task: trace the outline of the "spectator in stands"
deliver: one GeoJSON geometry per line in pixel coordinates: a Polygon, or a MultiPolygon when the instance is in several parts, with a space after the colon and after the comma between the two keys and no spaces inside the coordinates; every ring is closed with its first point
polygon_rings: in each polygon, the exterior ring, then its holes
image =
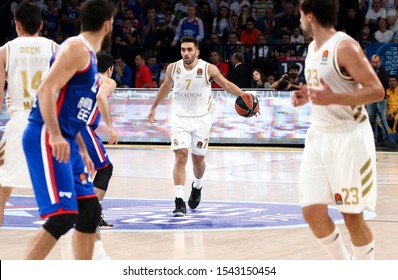
{"type": "Polygon", "coordinates": [[[188,9],[190,5],[194,5],[196,9],[196,4],[194,1],[184,0],[178,0],[180,1],[176,3],[174,7],[174,13],[178,20],[180,20],[185,17],[186,17],[188,13],[188,9]]]}
{"type": "Polygon", "coordinates": [[[155,35],[157,29],[159,24],[159,19],[156,14],[156,11],[154,7],[149,7],[147,11],[147,16],[143,18],[142,23],[142,35],[144,46],[147,51],[152,49],[156,42],[155,35]]]}
{"type": "Polygon", "coordinates": [[[198,13],[198,17],[202,19],[203,24],[204,28],[204,39],[207,39],[210,35],[212,31],[212,27],[214,18],[215,18],[215,14],[212,13],[211,10],[210,6],[208,2],[204,2],[200,7],[198,13]]]}
{"type": "Polygon", "coordinates": [[[242,31],[245,27],[240,24],[240,20],[239,16],[235,15],[232,15],[231,18],[231,25],[230,29],[228,33],[229,33],[228,36],[231,33],[235,33],[237,34],[237,38],[240,38],[240,35],[242,31]]]}
{"type": "Polygon", "coordinates": [[[233,32],[230,32],[229,36],[228,34],[228,40],[227,45],[225,48],[223,57],[225,58],[223,60],[226,62],[230,61],[231,58],[233,54],[237,52],[242,53],[244,53],[244,47],[238,39],[238,37],[237,33],[233,32]]]}
{"type": "Polygon", "coordinates": [[[387,14],[385,9],[381,7],[381,1],[383,0],[374,0],[373,3],[373,7],[369,9],[367,13],[366,14],[364,22],[365,24],[369,25],[370,31],[371,33],[375,33],[377,30],[379,26],[378,25],[378,19],[381,18],[387,18],[387,14]]]}
{"type": "Polygon", "coordinates": [[[373,34],[370,33],[370,30],[368,25],[364,24],[361,27],[361,31],[360,36],[355,37],[355,39],[361,46],[363,50],[365,50],[366,44],[371,43],[377,42],[373,34]]]}
{"type": "Polygon", "coordinates": [[[209,38],[204,44],[200,51],[201,51],[200,56],[204,58],[206,60],[210,57],[211,53],[211,52],[215,51],[222,55],[223,51],[223,43],[219,38],[216,33],[212,33],[209,38]]]}
{"type": "Polygon", "coordinates": [[[247,65],[243,63],[243,54],[239,52],[237,52],[233,54],[231,58],[232,68],[229,75],[229,80],[236,85],[241,88],[249,88],[249,82],[248,80],[249,76],[248,72],[247,65]]]}
{"type": "Polygon", "coordinates": [[[172,63],[171,59],[167,58],[164,59],[165,62],[162,63],[163,68],[160,73],[158,87],[160,87],[163,83],[165,80],[166,76],[166,72],[167,66],[171,63],[172,63]]]}
{"type": "Polygon", "coordinates": [[[115,41],[115,45],[116,53],[122,57],[125,62],[129,65],[133,65],[133,57],[135,57],[135,54],[140,51],[142,47],[140,34],[136,29],[132,27],[132,23],[130,19],[124,19],[124,27],[116,36],[115,41]]]}
{"type": "Polygon", "coordinates": [[[159,63],[158,62],[158,56],[155,54],[151,54],[147,60],[147,65],[151,72],[152,76],[152,81],[154,81],[154,80],[158,83],[160,75],[161,70],[162,72],[163,66],[159,63]]]}
{"type": "Polygon", "coordinates": [[[228,36],[227,38],[229,31],[230,33],[231,25],[231,20],[230,20],[228,8],[224,6],[223,6],[219,8],[217,15],[213,20],[212,27],[212,33],[215,33],[219,38],[220,42],[224,42],[223,43],[227,42],[228,36]]]}
{"type": "Polygon", "coordinates": [[[172,52],[171,43],[173,40],[175,35],[172,29],[167,26],[166,22],[163,19],[159,21],[159,25],[158,28],[155,33],[155,44],[157,51],[158,57],[161,59],[165,58],[172,52]]]}
{"type": "Polygon", "coordinates": [[[252,6],[251,13],[253,17],[257,19],[260,17],[264,16],[265,12],[267,8],[273,9],[274,5],[272,1],[270,0],[254,0],[252,4],[252,6]]]}
{"type": "Polygon", "coordinates": [[[112,74],[112,78],[116,81],[118,89],[119,88],[132,88],[133,86],[133,75],[132,70],[130,66],[126,64],[121,56],[115,56],[114,59],[115,64],[113,73],[112,74]]]}
{"type": "Polygon", "coordinates": [[[153,88],[152,74],[151,71],[145,62],[145,56],[142,54],[137,54],[135,57],[136,70],[135,81],[135,87],[138,88],[153,88]]]}
{"type": "Polygon", "coordinates": [[[290,37],[290,44],[304,44],[304,37],[301,33],[300,28],[296,27],[293,31],[291,36],[290,37]]]}
{"type": "Polygon", "coordinates": [[[273,47],[272,55],[277,58],[284,57],[291,57],[296,55],[296,46],[291,44],[290,43],[290,36],[292,36],[288,33],[286,33],[282,35],[282,39],[280,45],[277,45],[273,47]]]}
{"type": "Polygon", "coordinates": [[[49,38],[54,40],[56,32],[60,31],[60,21],[58,8],[55,5],[55,0],[47,0],[47,8],[43,11],[42,15],[43,19],[43,27],[42,31],[44,36],[49,38]]]}
{"type": "Polygon", "coordinates": [[[363,18],[361,18],[357,10],[357,9],[356,5],[352,5],[348,7],[347,11],[342,17],[341,24],[340,28],[344,28],[346,33],[352,37],[354,38],[360,35],[361,30],[361,26],[363,23],[363,18]]]}
{"type": "Polygon", "coordinates": [[[311,41],[312,41],[312,37],[310,37],[307,33],[304,37],[304,45],[301,45],[297,46],[296,56],[306,57],[308,52],[308,46],[311,41]]]}
{"type": "Polygon", "coordinates": [[[398,0],[395,0],[394,3],[393,7],[387,10],[387,21],[390,27],[390,30],[395,33],[393,34],[398,34],[398,0]]]}
{"type": "MultiPolygon", "coordinates": [[[[176,46],[182,36],[191,36],[195,38],[199,42],[201,42],[204,37],[204,34],[203,23],[201,19],[195,16],[196,14],[196,7],[193,5],[188,5],[187,12],[187,17],[184,18],[180,20],[178,25],[174,39],[171,45],[176,46]]],[[[180,0],[183,1],[185,0],[180,0]]]]}
{"type": "Polygon", "coordinates": [[[294,63],[289,66],[288,71],[288,72],[282,75],[279,80],[278,80],[271,85],[271,87],[277,90],[290,90],[288,91],[300,89],[299,85],[301,83],[305,84],[305,79],[299,76],[299,72],[300,68],[298,64],[294,63]]]}
{"type": "MultiPolygon", "coordinates": [[[[165,16],[164,18],[167,27],[173,30],[173,31],[175,35],[175,32],[179,23],[178,19],[175,16],[170,9],[165,12],[165,16]]],[[[173,38],[174,40],[174,37],[173,38]]]]}
{"type": "Polygon", "coordinates": [[[253,70],[252,71],[251,88],[270,88],[270,84],[266,81],[266,77],[265,74],[259,69],[257,68],[253,70]]]}
{"type": "MultiPolygon", "coordinates": [[[[387,139],[388,135],[388,124],[386,118],[386,94],[384,99],[378,102],[372,103],[365,106],[368,112],[369,118],[373,131],[375,139],[374,139],[376,144],[381,144],[387,139]],[[378,127],[377,122],[378,116],[381,120],[381,140],[378,136],[378,127]]],[[[382,63],[381,58],[378,54],[374,54],[371,58],[371,63],[373,68],[377,74],[380,81],[383,86],[385,93],[389,85],[389,75],[385,68],[381,65],[382,63]]]]}
{"type": "Polygon", "coordinates": [[[142,24],[140,19],[139,21],[136,17],[136,15],[133,9],[129,8],[127,8],[125,9],[124,18],[126,19],[130,19],[132,23],[132,27],[138,31],[139,32],[143,31],[142,30],[142,24]]]}
{"type": "MultiPolygon", "coordinates": [[[[219,70],[222,75],[227,79],[228,79],[229,69],[229,67],[227,63],[221,61],[221,59],[220,54],[216,51],[212,51],[209,58],[210,62],[216,66],[219,70]]],[[[221,88],[221,86],[217,84],[217,83],[213,81],[212,84],[212,88],[221,88]]]]}
{"type": "Polygon", "coordinates": [[[390,75],[389,78],[389,87],[386,92],[387,106],[387,120],[390,130],[395,133],[397,132],[398,112],[398,91],[397,76],[395,75],[390,75]]]}
{"type": "Polygon", "coordinates": [[[385,42],[389,42],[393,40],[394,34],[391,30],[387,29],[387,19],[385,18],[379,18],[378,21],[379,28],[374,34],[375,40],[382,43],[385,42]]]}
{"type": "Polygon", "coordinates": [[[277,39],[277,28],[275,28],[276,24],[276,22],[274,18],[274,13],[272,8],[267,8],[264,15],[258,18],[256,22],[256,28],[258,28],[262,33],[266,35],[269,42],[274,40],[277,39]]]}
{"type": "Polygon", "coordinates": [[[244,46],[245,44],[245,50],[247,57],[252,57],[252,53],[251,55],[252,49],[254,44],[256,44],[258,36],[262,34],[260,30],[256,28],[255,27],[255,22],[254,18],[251,17],[247,19],[246,25],[246,29],[245,29],[241,32],[240,41],[244,46]]]}
{"type": "Polygon", "coordinates": [[[270,85],[266,87],[272,89],[271,85],[275,82],[277,76],[276,73],[272,72],[273,73],[270,73],[267,75],[266,82],[267,83],[270,85]]]}
{"type": "Polygon", "coordinates": [[[66,10],[62,15],[61,20],[63,24],[62,29],[62,30],[67,37],[75,36],[75,35],[79,34],[80,28],[80,19],[79,21],[80,13],[80,0],[70,0],[70,6],[68,6],[66,10]]]}
{"type": "Polygon", "coordinates": [[[245,26],[248,18],[253,18],[255,21],[255,19],[252,15],[251,17],[250,7],[247,5],[243,5],[241,8],[241,13],[239,17],[240,18],[240,22],[241,26],[245,26]]]}
{"type": "Polygon", "coordinates": [[[296,27],[300,27],[300,16],[294,14],[294,4],[291,2],[286,2],[284,7],[284,11],[280,17],[276,19],[276,27],[278,31],[278,35],[281,36],[284,34],[289,34],[290,36],[292,32],[296,27]]]}
{"type": "Polygon", "coordinates": [[[265,35],[263,34],[259,34],[257,38],[257,41],[255,46],[253,46],[252,53],[252,61],[260,62],[264,62],[267,61],[269,53],[269,47],[265,44],[267,44],[267,40],[265,35]]]}
{"type": "Polygon", "coordinates": [[[169,5],[167,1],[163,0],[161,1],[160,2],[159,7],[157,11],[157,17],[160,19],[164,19],[166,11],[170,10],[169,9],[169,5]]]}
{"type": "Polygon", "coordinates": [[[249,8],[250,10],[251,5],[249,1],[245,0],[236,0],[235,2],[231,3],[230,8],[230,13],[231,15],[234,14],[238,16],[242,15],[241,14],[241,8],[245,5],[247,5],[249,8]]]}

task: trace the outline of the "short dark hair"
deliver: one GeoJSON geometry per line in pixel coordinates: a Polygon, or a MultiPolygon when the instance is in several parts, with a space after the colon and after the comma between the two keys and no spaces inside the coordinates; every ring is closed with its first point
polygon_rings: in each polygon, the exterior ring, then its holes
{"type": "Polygon", "coordinates": [[[21,2],[17,7],[14,14],[15,18],[15,20],[19,22],[21,25],[24,31],[31,35],[33,35],[39,32],[40,30],[40,26],[42,22],[42,18],[41,14],[40,9],[36,4],[29,2],[21,2]]]}
{"type": "Polygon", "coordinates": [[[98,72],[100,73],[104,73],[106,70],[114,65],[114,58],[109,54],[105,52],[98,52],[97,55],[97,62],[98,72]]]}
{"type": "Polygon", "coordinates": [[[338,11],[338,5],[337,0],[301,0],[300,8],[303,12],[305,14],[312,12],[321,26],[326,27],[332,27],[337,25],[338,11]]]}
{"type": "Polygon", "coordinates": [[[243,62],[243,57],[242,53],[239,52],[235,52],[233,55],[235,59],[239,61],[239,62],[243,62]]]}
{"type": "Polygon", "coordinates": [[[181,44],[184,43],[194,43],[195,47],[198,48],[199,48],[199,43],[197,39],[191,36],[185,36],[181,38],[181,44]]]}
{"type": "Polygon", "coordinates": [[[111,1],[103,0],[86,0],[81,6],[80,10],[81,30],[82,32],[87,31],[93,31],[93,32],[101,30],[102,27],[105,21],[110,20],[115,14],[116,10],[114,5],[111,1]]]}
{"type": "Polygon", "coordinates": [[[294,63],[292,64],[288,67],[288,70],[293,70],[291,69],[296,70],[300,70],[300,68],[298,64],[294,63]]]}

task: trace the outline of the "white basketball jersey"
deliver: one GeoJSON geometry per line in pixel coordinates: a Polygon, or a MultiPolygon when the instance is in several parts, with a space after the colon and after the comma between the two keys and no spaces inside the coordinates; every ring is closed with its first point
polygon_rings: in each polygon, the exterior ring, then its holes
{"type": "Polygon", "coordinates": [[[56,44],[52,41],[43,37],[19,37],[6,44],[6,51],[7,55],[6,62],[7,81],[8,81],[6,102],[7,100],[7,111],[10,115],[17,111],[24,111],[29,112],[31,109],[36,96],[37,89],[43,77],[49,66],[50,59],[55,50],[56,44]]]}
{"type": "Polygon", "coordinates": [[[202,60],[200,58],[197,64],[191,71],[186,69],[183,64],[183,60],[180,60],[174,63],[171,76],[174,82],[172,97],[173,101],[172,106],[173,113],[181,117],[199,117],[210,113],[212,100],[211,99],[211,84],[208,69],[209,64],[202,60]]]}
{"type": "MultiPolygon", "coordinates": [[[[315,42],[310,43],[305,63],[305,75],[307,83],[307,87],[317,89],[323,88],[319,80],[323,79],[329,86],[334,93],[342,94],[355,91],[363,86],[356,82],[352,78],[342,74],[338,65],[337,52],[337,47],[342,40],[354,40],[343,32],[336,32],[319,50],[314,51],[315,42]]],[[[343,123],[361,123],[368,120],[367,112],[363,105],[359,106],[349,106],[333,105],[323,106],[311,104],[311,121],[313,125],[321,127],[328,127],[337,126],[343,123]]]]}

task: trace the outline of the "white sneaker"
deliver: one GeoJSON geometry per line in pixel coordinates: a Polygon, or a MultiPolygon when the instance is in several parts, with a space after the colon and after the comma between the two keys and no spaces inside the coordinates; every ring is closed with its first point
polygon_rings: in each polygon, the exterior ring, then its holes
{"type": "Polygon", "coordinates": [[[111,259],[106,253],[103,246],[103,242],[100,240],[98,240],[94,242],[93,258],[91,259],[96,260],[111,260],[111,259]]]}

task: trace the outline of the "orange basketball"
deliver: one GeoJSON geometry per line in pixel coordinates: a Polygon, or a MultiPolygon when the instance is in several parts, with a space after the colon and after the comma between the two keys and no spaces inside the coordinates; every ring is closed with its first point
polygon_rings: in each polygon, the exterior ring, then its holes
{"type": "Polygon", "coordinates": [[[241,116],[249,118],[259,113],[260,107],[257,97],[252,94],[246,93],[245,93],[236,98],[235,105],[235,111],[241,116]]]}

